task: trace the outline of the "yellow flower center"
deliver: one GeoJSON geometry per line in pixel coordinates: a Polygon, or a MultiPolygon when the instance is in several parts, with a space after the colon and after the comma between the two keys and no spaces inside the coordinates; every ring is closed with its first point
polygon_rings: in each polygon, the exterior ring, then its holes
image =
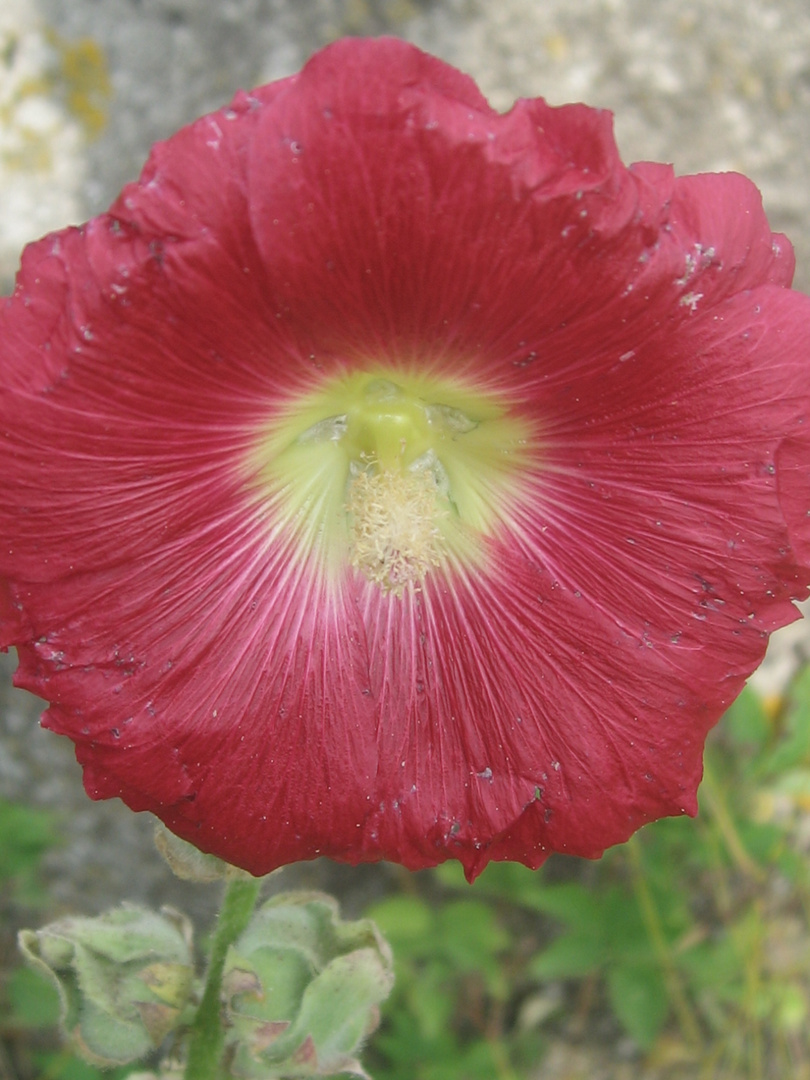
{"type": "Polygon", "coordinates": [[[251,474],[258,477],[257,498],[270,517],[291,531],[302,553],[315,559],[325,574],[334,578],[349,564],[386,592],[399,596],[409,587],[419,587],[431,570],[453,563],[469,564],[482,558],[482,542],[507,516],[529,457],[530,432],[528,423],[510,414],[508,403],[467,384],[426,374],[376,368],[335,377],[316,390],[289,399],[263,431],[251,460],[251,474]]]}
{"type": "Polygon", "coordinates": [[[409,471],[398,469],[371,472],[363,469],[350,482],[347,506],[350,531],[350,562],[370,580],[386,590],[400,595],[408,583],[419,584],[432,567],[441,565],[444,543],[438,523],[445,513],[440,506],[436,482],[427,470],[409,471]]]}

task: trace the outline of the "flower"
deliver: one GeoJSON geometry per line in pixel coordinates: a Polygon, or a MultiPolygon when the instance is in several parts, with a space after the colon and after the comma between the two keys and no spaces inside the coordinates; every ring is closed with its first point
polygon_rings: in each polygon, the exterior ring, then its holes
{"type": "Polygon", "coordinates": [[[667,165],[620,163],[607,112],[524,99],[503,116],[490,109],[468,77],[399,40],[343,40],[318,53],[299,75],[244,94],[155,147],[144,172],[102,216],[29,247],[0,325],[3,453],[1,643],[19,648],[18,684],[49,700],[44,725],[74,740],[89,794],[155,813],[177,835],[255,874],[321,854],[352,863],[386,858],[416,869],[457,857],[472,879],[492,858],[539,866],[552,850],[593,857],[657,816],[695,812],[704,738],[762,657],[769,632],[793,620],[810,578],[810,299],[790,290],[792,248],[769,228],[756,187],[738,174],[675,177],[667,165]]]}

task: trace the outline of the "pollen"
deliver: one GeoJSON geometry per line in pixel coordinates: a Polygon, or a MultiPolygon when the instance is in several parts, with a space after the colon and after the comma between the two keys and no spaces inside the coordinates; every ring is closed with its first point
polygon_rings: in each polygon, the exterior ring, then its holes
{"type": "Polygon", "coordinates": [[[396,596],[401,596],[408,586],[418,587],[431,569],[441,565],[445,547],[439,523],[447,514],[434,474],[428,469],[393,469],[380,470],[364,469],[351,478],[346,506],[350,527],[350,561],[368,580],[396,596]]]}

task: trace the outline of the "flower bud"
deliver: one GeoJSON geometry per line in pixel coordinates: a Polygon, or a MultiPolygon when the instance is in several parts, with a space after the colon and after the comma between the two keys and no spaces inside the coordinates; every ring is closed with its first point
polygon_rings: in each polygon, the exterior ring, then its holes
{"type": "Polygon", "coordinates": [[[184,915],[165,906],[159,914],[129,903],[92,918],[76,917],[61,919],[37,931],[22,930],[18,942],[26,959],[55,983],[61,1000],[61,1026],[83,1058],[99,1065],[116,1065],[133,1061],[154,1050],[179,1023],[192,986],[191,927],[184,915]]]}
{"type": "Polygon", "coordinates": [[[154,838],[155,846],[174,874],[180,879],[203,883],[208,883],[220,880],[230,881],[235,879],[246,880],[251,879],[252,875],[212,855],[202,852],[191,844],[170,832],[159,820],[155,826],[154,838]]]}
{"type": "Polygon", "coordinates": [[[254,1080],[324,1076],[339,1072],[366,1077],[357,1057],[362,1043],[379,1022],[378,1005],[388,996],[393,984],[391,950],[371,919],[346,922],[339,918],[337,904],[331,897],[318,893],[287,893],[271,899],[259,909],[238,941],[228,951],[223,980],[223,994],[233,1075],[254,1080]]]}

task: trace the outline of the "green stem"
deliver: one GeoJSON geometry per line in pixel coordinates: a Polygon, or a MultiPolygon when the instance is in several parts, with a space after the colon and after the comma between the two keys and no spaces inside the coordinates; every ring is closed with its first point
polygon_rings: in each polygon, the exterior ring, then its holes
{"type": "Polygon", "coordinates": [[[184,1080],[221,1080],[221,1061],[224,1044],[224,1035],[220,1015],[221,1006],[220,997],[222,976],[227,950],[246,927],[253,911],[260,890],[261,880],[237,878],[228,882],[212,944],[211,953],[204,991],[191,1030],[184,1080]]]}
{"type": "Polygon", "coordinates": [[[708,760],[704,760],[704,771],[701,793],[725,843],[732,860],[741,871],[757,881],[763,881],[767,876],[763,868],[758,865],[746,850],[729,808],[723,796],[721,787],[708,760]]]}

